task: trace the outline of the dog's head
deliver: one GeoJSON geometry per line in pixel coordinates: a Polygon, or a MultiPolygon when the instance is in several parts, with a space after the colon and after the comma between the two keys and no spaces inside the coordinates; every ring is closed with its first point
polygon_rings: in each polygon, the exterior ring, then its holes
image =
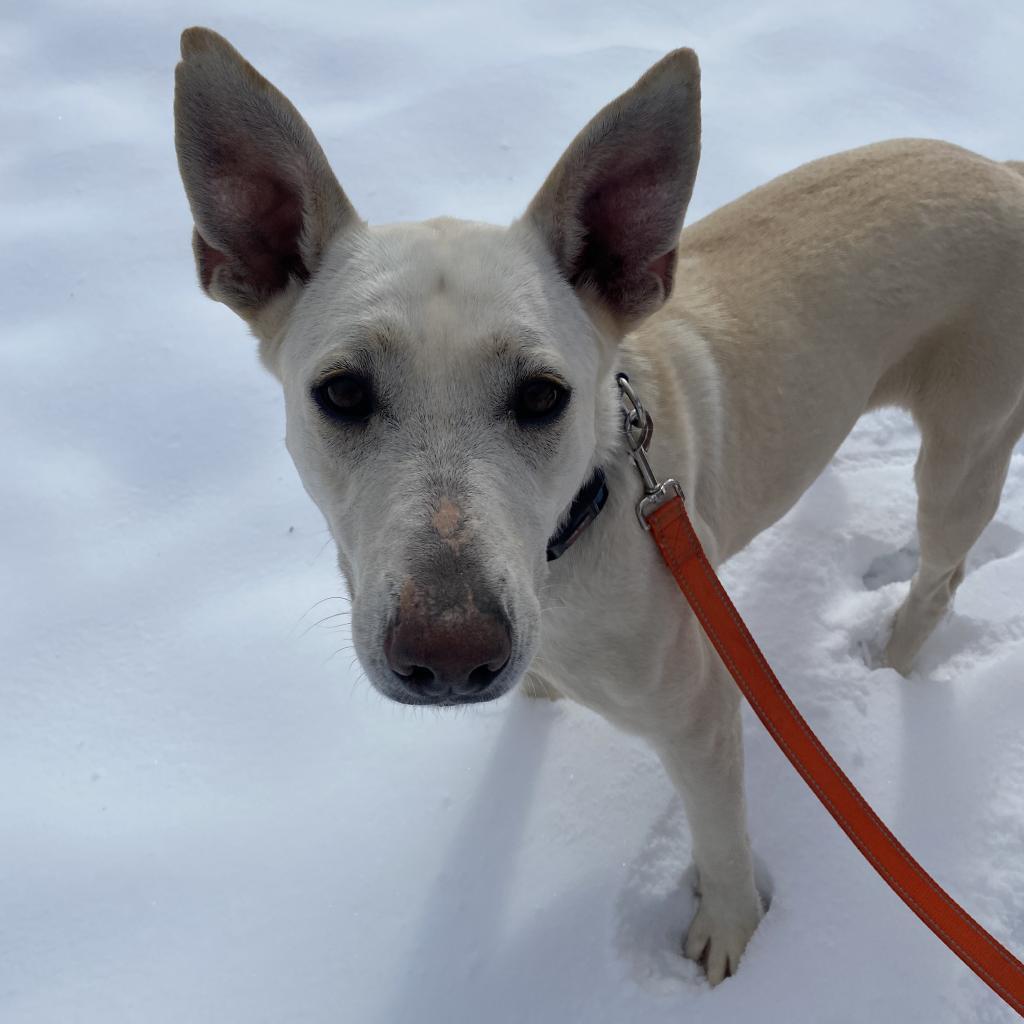
{"type": "Polygon", "coordinates": [[[193,246],[202,288],[245,318],[260,341],[262,358],[285,388],[288,445],[304,485],[329,523],[352,599],[354,647],[370,679],[384,695],[413,704],[451,704],[493,699],[514,686],[537,649],[548,542],[576,494],[612,443],[618,424],[611,372],[616,342],[664,303],[672,288],[678,237],[696,171],[699,148],[699,71],[693,52],[679,49],[666,57],[584,127],[521,218],[507,229],[449,219],[371,228],[361,221],[339,185],[311,131],[290,102],[214,32],[192,28],[183,34],[175,103],[178,161],[195,222],[193,246]]]}

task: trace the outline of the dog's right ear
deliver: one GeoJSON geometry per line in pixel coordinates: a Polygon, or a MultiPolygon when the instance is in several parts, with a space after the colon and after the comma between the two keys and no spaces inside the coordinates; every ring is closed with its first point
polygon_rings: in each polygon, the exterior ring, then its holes
{"type": "Polygon", "coordinates": [[[223,37],[205,28],[189,28],[181,36],[182,59],[176,68],[175,139],[180,171],[194,219],[193,245],[201,287],[213,298],[223,302],[250,323],[256,335],[265,339],[273,334],[320,263],[325,247],[337,232],[360,223],[308,125],[287,98],[257,72],[223,37]]]}

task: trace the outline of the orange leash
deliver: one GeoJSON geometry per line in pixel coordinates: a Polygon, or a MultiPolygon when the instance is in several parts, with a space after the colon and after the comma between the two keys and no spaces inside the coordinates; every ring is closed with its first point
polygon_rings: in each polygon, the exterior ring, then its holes
{"type": "Polygon", "coordinates": [[[658,485],[645,458],[654,425],[627,381],[618,380],[628,404],[626,424],[631,453],[644,479],[647,495],[637,508],[641,523],[650,529],[665,562],[733,679],[776,742],[846,834],[894,891],[945,944],[1023,1018],[1024,1014],[1024,965],[954,901],[920,865],[879,818],[823,746],[786,693],[752,637],[709,562],[689,518],[679,486],[671,480],[658,485]]]}

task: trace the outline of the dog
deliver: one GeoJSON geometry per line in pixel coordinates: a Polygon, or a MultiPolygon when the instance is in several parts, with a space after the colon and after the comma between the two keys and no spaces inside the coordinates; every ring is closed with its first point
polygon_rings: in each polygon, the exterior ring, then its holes
{"type": "Polygon", "coordinates": [[[916,467],[920,564],[883,643],[885,663],[905,675],[963,579],[965,555],[996,510],[1013,448],[1024,426],[1024,164],[1001,164],[938,140],[892,140],[817,160],[764,185],[682,230],[700,152],[700,77],[697,56],[686,48],[669,53],[578,133],[520,218],[507,228],[449,219],[368,228],[347,198],[311,131],[291,103],[216,33],[194,27],[183,34],[175,100],[176,152],[194,222],[193,247],[201,288],[249,323],[264,363],[285,389],[287,446],[306,489],[328,522],[352,604],[352,631],[359,660],[373,686],[396,702],[443,707],[497,699],[521,682],[530,696],[568,696],[650,742],[682,797],[692,831],[700,903],[682,944],[714,985],[733,972],[763,913],[746,829],[739,695],[633,514],[641,485],[628,461],[615,373],[626,372],[657,424],[649,458],[681,483],[699,538],[717,566],[792,508],[866,410],[893,404],[910,410],[923,437],[916,467]]]}

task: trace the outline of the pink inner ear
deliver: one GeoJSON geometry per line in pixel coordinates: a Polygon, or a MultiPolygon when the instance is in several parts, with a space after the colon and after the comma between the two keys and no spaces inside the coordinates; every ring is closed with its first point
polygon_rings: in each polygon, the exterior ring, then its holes
{"type": "Polygon", "coordinates": [[[630,161],[592,191],[583,204],[581,220],[586,230],[583,246],[576,260],[577,273],[569,279],[575,286],[584,283],[594,286],[612,308],[626,320],[646,315],[660,307],[671,292],[674,277],[676,244],[681,226],[682,209],[673,194],[671,177],[662,166],[650,161],[630,161]]]}
{"type": "Polygon", "coordinates": [[[223,161],[210,179],[209,208],[204,218],[217,244],[217,249],[201,235],[196,246],[202,285],[208,291],[218,268],[225,268],[217,283],[236,292],[248,302],[260,302],[286,287],[290,276],[305,281],[310,276],[299,247],[303,221],[303,205],[300,186],[258,166],[256,159],[242,162],[235,153],[230,161],[223,161]]]}

